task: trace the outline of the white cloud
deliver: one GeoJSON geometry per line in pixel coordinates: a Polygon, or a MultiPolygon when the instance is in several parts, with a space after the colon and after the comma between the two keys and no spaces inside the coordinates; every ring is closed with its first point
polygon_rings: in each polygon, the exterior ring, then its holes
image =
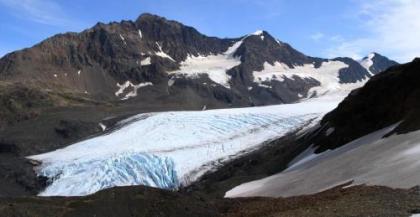
{"type": "Polygon", "coordinates": [[[55,26],[68,26],[73,27],[77,25],[73,20],[66,16],[66,14],[59,4],[54,1],[50,0],[0,0],[0,4],[4,5],[10,9],[8,12],[19,18],[24,19],[43,24],[55,26]]]}
{"type": "Polygon", "coordinates": [[[313,40],[316,41],[322,40],[320,39],[324,38],[325,35],[324,34],[320,32],[317,32],[313,34],[309,37],[313,40]]]}
{"type": "Polygon", "coordinates": [[[337,43],[326,51],[328,56],[347,56],[360,57],[372,51],[376,51],[382,53],[402,62],[410,61],[415,57],[420,55],[420,1],[416,0],[392,0],[370,1],[364,1],[358,0],[359,10],[358,18],[361,26],[366,33],[365,37],[361,37],[350,39],[345,39],[337,43]]]}
{"type": "MultiPolygon", "coordinates": [[[[346,41],[343,39],[344,40],[340,41],[332,47],[328,48],[326,52],[328,58],[343,57],[350,57],[357,60],[362,58],[368,53],[376,50],[372,48],[370,48],[370,44],[371,44],[368,40],[364,39],[359,39],[351,41],[346,41]]],[[[331,38],[329,39],[332,41],[335,39],[331,38]]]]}

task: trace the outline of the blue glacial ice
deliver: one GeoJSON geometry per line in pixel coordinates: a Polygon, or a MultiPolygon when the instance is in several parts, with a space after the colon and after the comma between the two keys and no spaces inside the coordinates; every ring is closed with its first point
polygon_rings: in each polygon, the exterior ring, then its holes
{"type": "Polygon", "coordinates": [[[47,190],[41,193],[40,196],[57,195],[75,196],[80,195],[86,195],[100,190],[117,186],[144,185],[153,187],[157,187],[165,189],[175,189],[178,185],[178,179],[174,167],[174,163],[172,159],[165,157],[159,157],[151,154],[131,152],[133,153],[123,153],[106,158],[90,159],[86,161],[78,161],[73,163],[61,164],[53,164],[45,165],[40,171],[39,175],[51,178],[51,185],[48,186],[47,190]]]}

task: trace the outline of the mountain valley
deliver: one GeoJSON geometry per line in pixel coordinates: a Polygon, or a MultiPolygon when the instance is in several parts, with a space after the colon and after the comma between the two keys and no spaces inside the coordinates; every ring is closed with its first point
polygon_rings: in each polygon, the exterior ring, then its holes
{"type": "Polygon", "coordinates": [[[420,212],[419,173],[418,169],[419,107],[418,103],[420,62],[418,58],[408,63],[400,64],[374,52],[359,60],[346,57],[327,59],[308,56],[261,30],[236,38],[221,38],[206,36],[192,27],[153,14],[143,14],[134,21],[100,23],[79,33],[66,33],[53,36],[32,47],[10,53],[0,59],[0,176],[0,216],[243,216],[409,216],[420,212]]]}

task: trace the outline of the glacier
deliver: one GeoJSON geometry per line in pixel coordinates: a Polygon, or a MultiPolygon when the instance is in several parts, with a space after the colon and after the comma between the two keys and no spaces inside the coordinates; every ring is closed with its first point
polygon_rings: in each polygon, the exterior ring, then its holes
{"type": "Polygon", "coordinates": [[[73,163],[55,164],[51,164],[45,167],[40,171],[39,175],[46,177],[53,177],[47,191],[42,192],[39,196],[49,196],[51,191],[55,195],[62,195],[69,196],[86,195],[104,189],[116,186],[126,186],[142,184],[153,187],[157,187],[165,189],[172,189],[178,187],[178,181],[176,173],[174,169],[174,162],[170,158],[160,157],[144,153],[122,153],[109,157],[85,160],[81,160],[73,163]],[[86,181],[91,178],[95,178],[94,182],[86,181]]]}
{"type": "Polygon", "coordinates": [[[330,96],[306,100],[300,103],[258,107],[196,111],[165,112],[140,114],[122,121],[115,127],[102,135],[76,143],[65,148],[42,154],[27,157],[42,163],[35,169],[38,174],[49,178],[50,184],[38,195],[43,196],[78,196],[91,194],[100,190],[116,186],[143,185],[167,189],[176,189],[180,186],[185,186],[196,180],[205,173],[216,168],[225,162],[235,158],[258,148],[265,143],[283,136],[291,130],[300,128],[312,120],[319,119],[322,115],[336,107],[343,96],[337,98],[330,96]]]}

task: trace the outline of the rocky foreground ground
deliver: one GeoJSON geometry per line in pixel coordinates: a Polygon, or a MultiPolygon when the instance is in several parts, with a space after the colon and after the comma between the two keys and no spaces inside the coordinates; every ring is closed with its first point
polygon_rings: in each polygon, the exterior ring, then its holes
{"type": "Polygon", "coordinates": [[[144,217],[184,216],[215,217],[219,216],[228,217],[259,217],[263,216],[272,217],[294,216],[323,217],[374,216],[407,217],[420,211],[420,195],[417,189],[404,190],[379,187],[356,186],[344,189],[338,187],[315,195],[286,198],[211,199],[198,196],[143,187],[128,187],[109,189],[87,197],[59,198],[49,198],[29,197],[12,199],[0,198],[0,217],[32,217],[36,216],[49,217],[72,217],[90,217],[94,216],[119,217],[146,216],[144,217]]]}

